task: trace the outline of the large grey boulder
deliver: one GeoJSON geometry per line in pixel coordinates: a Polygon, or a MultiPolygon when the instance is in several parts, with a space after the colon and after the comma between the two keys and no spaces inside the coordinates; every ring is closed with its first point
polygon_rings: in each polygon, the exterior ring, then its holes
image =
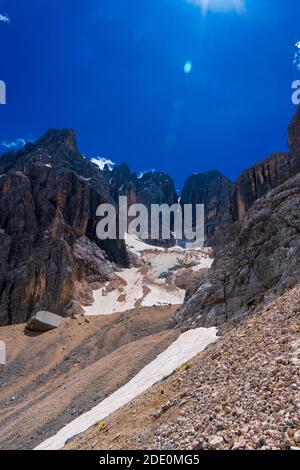
{"type": "Polygon", "coordinates": [[[30,330],[43,332],[45,331],[49,331],[51,330],[59,327],[62,321],[62,317],[53,313],[45,311],[40,311],[33,315],[26,325],[26,329],[30,330]]]}

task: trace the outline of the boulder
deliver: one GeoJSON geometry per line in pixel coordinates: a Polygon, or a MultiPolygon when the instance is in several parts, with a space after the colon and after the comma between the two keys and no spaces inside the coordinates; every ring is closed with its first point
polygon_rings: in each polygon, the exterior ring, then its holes
{"type": "Polygon", "coordinates": [[[30,319],[26,325],[26,329],[34,331],[38,331],[42,332],[51,330],[59,327],[62,321],[62,317],[53,313],[45,311],[40,311],[33,315],[30,319]]]}

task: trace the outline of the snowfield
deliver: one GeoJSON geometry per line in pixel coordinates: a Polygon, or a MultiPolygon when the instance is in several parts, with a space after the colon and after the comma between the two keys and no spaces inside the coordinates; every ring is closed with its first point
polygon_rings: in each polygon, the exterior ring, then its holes
{"type": "Polygon", "coordinates": [[[135,267],[128,269],[124,269],[117,273],[115,279],[107,283],[99,289],[94,291],[94,303],[90,306],[84,307],[85,315],[108,315],[114,313],[119,313],[131,310],[137,307],[147,307],[169,305],[178,305],[182,304],[185,296],[185,290],[177,286],[174,279],[173,274],[178,273],[182,273],[186,268],[190,268],[194,272],[210,268],[213,261],[210,248],[183,249],[176,246],[168,249],[157,247],[153,247],[132,236],[126,235],[125,240],[129,251],[130,251],[139,257],[140,267],[135,267]]]}
{"type": "Polygon", "coordinates": [[[180,337],[153,361],[144,368],[130,381],[124,386],[120,388],[88,412],[82,415],[64,427],[56,434],[45,441],[35,448],[35,450],[57,450],[62,449],[68,440],[77,435],[85,431],[89,428],[110,415],[121,407],[128,403],[144,392],[153,385],[172,373],[175,369],[185,362],[191,359],[207,347],[211,343],[216,341],[217,337],[217,330],[214,326],[213,328],[200,328],[183,333],[180,337]]]}
{"type": "Polygon", "coordinates": [[[181,289],[175,288],[169,291],[165,287],[165,280],[151,280],[145,281],[145,276],[136,268],[130,268],[118,273],[118,277],[125,282],[119,289],[109,290],[109,283],[99,290],[94,291],[94,304],[85,308],[85,315],[108,315],[114,313],[121,313],[133,309],[138,306],[142,306],[146,307],[168,305],[178,305],[182,303],[185,295],[185,291],[181,289]]]}

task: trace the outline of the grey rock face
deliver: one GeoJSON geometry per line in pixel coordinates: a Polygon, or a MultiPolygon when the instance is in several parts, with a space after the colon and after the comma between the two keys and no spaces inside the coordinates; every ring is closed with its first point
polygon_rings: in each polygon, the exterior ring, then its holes
{"type": "Polygon", "coordinates": [[[295,158],[299,156],[300,154],[300,107],[299,107],[294,115],[292,120],[289,126],[288,133],[288,143],[291,153],[292,157],[295,158]]]}
{"type": "MultiPolygon", "coordinates": [[[[151,226],[151,205],[156,204],[160,205],[165,204],[171,206],[177,202],[179,197],[175,188],[174,182],[170,176],[161,172],[146,172],[140,177],[131,171],[127,164],[122,164],[114,167],[111,171],[106,167],[105,174],[109,182],[111,194],[117,205],[120,196],[127,196],[129,206],[136,203],[143,204],[147,207],[149,214],[149,218],[148,223],[150,229],[151,226]]],[[[158,240],[147,239],[146,242],[152,245],[166,246],[174,245],[174,240],[163,240],[160,233],[158,240]]],[[[171,231],[174,231],[174,225],[171,219],[171,231]]],[[[160,224],[160,232],[161,230],[161,222],[160,224]]]]}
{"type": "Polygon", "coordinates": [[[257,305],[266,300],[283,293],[300,282],[300,174],[258,200],[242,219],[231,227],[225,248],[218,253],[211,269],[194,294],[187,301],[175,316],[175,323],[187,327],[220,325],[227,321],[238,322],[254,310],[257,305]]]}
{"type": "Polygon", "coordinates": [[[62,321],[62,317],[53,313],[45,311],[39,311],[41,312],[37,312],[34,316],[33,315],[26,325],[26,329],[34,331],[41,331],[39,332],[49,331],[53,329],[55,329],[59,327],[62,321]]]}
{"type": "MultiPolygon", "coordinates": [[[[226,204],[234,189],[234,185],[228,178],[217,171],[210,171],[212,172],[195,174],[186,179],[181,196],[181,205],[190,204],[194,206],[197,204],[204,204],[205,208],[205,237],[207,246],[213,243],[214,234],[216,229],[220,223],[226,204]]],[[[193,222],[195,225],[195,214],[193,214],[193,222]]]]}
{"type": "Polygon", "coordinates": [[[34,144],[27,144],[22,151],[4,154],[0,158],[0,325],[26,322],[34,311],[49,310],[64,316],[71,315],[81,310],[80,304],[88,304],[92,302],[92,290],[96,283],[108,280],[113,271],[113,263],[126,267],[130,264],[124,242],[116,240],[100,241],[96,236],[96,212],[98,205],[112,201],[107,180],[97,166],[81,156],[77,148],[74,132],[70,130],[52,130],[34,144]]]}

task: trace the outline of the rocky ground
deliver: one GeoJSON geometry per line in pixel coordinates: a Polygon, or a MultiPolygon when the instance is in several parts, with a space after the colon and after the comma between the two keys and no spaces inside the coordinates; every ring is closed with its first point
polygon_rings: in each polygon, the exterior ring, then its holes
{"type": "Polygon", "coordinates": [[[176,340],[181,331],[166,330],[168,321],[177,307],[137,308],[133,311],[112,315],[73,319],[65,319],[59,329],[40,334],[24,330],[24,324],[4,327],[0,329],[0,340],[5,341],[7,352],[7,365],[1,365],[0,388],[0,449],[31,449],[52,435],[65,425],[94,406],[127,382],[160,353],[176,340]]]}
{"type": "Polygon", "coordinates": [[[101,427],[96,426],[67,445],[66,449],[228,449],[300,449],[300,287],[299,285],[277,299],[267,304],[253,316],[220,338],[218,342],[211,345],[190,363],[179,369],[176,373],[109,417],[101,427]]]}

